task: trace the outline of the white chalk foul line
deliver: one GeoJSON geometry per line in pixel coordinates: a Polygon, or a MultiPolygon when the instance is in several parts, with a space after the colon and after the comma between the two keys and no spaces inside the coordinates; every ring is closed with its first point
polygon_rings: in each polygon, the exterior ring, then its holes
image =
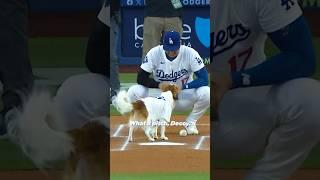
{"type": "MultiPolygon", "coordinates": [[[[117,127],[115,131],[111,137],[128,137],[126,136],[121,136],[119,135],[122,129],[126,126],[128,125],[126,124],[121,124],[118,126],[117,127]]],[[[197,124],[197,126],[208,126],[211,124],[197,124]]]]}
{"type": "Polygon", "coordinates": [[[129,143],[129,137],[128,140],[127,138],[125,142],[120,149],[120,151],[122,151],[126,150],[126,148],[129,143]]]}
{"type": "MultiPolygon", "coordinates": [[[[128,138],[128,136],[123,136],[117,135],[119,136],[114,136],[112,137],[123,138],[128,138]]],[[[136,138],[135,137],[135,139],[136,139],[136,138]]]]}
{"type": "Polygon", "coordinates": [[[205,139],[206,138],[209,136],[201,136],[200,139],[196,145],[194,149],[197,150],[199,150],[200,149],[202,144],[205,139]]]}
{"type": "MultiPolygon", "coordinates": [[[[110,152],[114,152],[127,151],[131,149],[127,149],[123,150],[115,148],[116,149],[110,149],[110,152]]],[[[198,151],[210,151],[210,149],[208,148],[202,148],[200,149],[196,150],[198,151]]],[[[196,149],[190,148],[194,150],[196,149]]],[[[187,149],[189,149],[188,147],[187,149]]]]}
{"type": "Polygon", "coordinates": [[[115,132],[112,136],[113,137],[118,137],[118,135],[125,125],[126,124],[122,124],[120,125],[119,125],[115,132]]]}

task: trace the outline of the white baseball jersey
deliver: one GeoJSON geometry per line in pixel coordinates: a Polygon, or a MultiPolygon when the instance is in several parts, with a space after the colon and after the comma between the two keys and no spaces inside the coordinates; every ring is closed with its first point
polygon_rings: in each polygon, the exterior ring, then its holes
{"type": "Polygon", "coordinates": [[[203,61],[197,51],[189,47],[182,45],[180,46],[180,50],[178,56],[172,61],[168,60],[161,44],[151,49],[147,54],[140,67],[145,71],[153,74],[154,80],[158,82],[173,82],[177,84],[182,85],[192,81],[193,79],[193,73],[199,70],[204,67],[203,61]]]}
{"type": "Polygon", "coordinates": [[[268,33],[274,32],[283,28],[301,16],[302,12],[296,0],[211,0],[211,33],[213,33],[213,48],[211,52],[213,55],[213,68],[220,71],[231,72],[247,69],[263,62],[266,58],[264,50],[265,41],[268,33]]]}
{"type": "Polygon", "coordinates": [[[168,124],[170,121],[170,120],[173,108],[174,108],[174,103],[173,96],[170,90],[165,92],[161,93],[161,95],[157,97],[148,97],[141,99],[144,103],[148,111],[148,119],[152,121],[153,122],[160,120],[165,120],[168,124]]]}

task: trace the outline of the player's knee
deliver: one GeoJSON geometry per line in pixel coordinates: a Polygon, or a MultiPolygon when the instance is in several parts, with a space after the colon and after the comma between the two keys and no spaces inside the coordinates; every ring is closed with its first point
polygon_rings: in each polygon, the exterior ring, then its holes
{"type": "Polygon", "coordinates": [[[320,127],[320,113],[319,109],[320,105],[320,83],[316,80],[305,78],[294,80],[283,86],[285,86],[282,91],[279,95],[282,103],[284,104],[281,111],[288,112],[287,115],[290,122],[297,120],[300,122],[295,122],[299,128],[304,132],[305,136],[312,137],[316,137],[320,138],[320,133],[319,135],[320,127]]]}
{"type": "MultiPolygon", "coordinates": [[[[301,108],[300,113],[301,113],[298,119],[299,122],[297,122],[297,129],[299,129],[302,133],[303,131],[303,136],[311,141],[320,141],[320,132],[319,134],[320,128],[320,118],[319,120],[320,114],[319,109],[315,107],[312,107],[308,105],[301,105],[300,108],[301,108]]],[[[320,107],[320,103],[316,103],[318,104],[314,104],[311,106],[315,105],[318,107],[320,107]]]]}
{"type": "Polygon", "coordinates": [[[134,85],[130,87],[127,92],[128,97],[130,102],[133,102],[137,100],[142,98],[147,97],[148,93],[148,88],[141,85],[134,85]]]}
{"type": "Polygon", "coordinates": [[[79,127],[82,123],[91,119],[92,118],[100,116],[107,116],[107,103],[106,99],[109,97],[107,91],[106,91],[109,87],[106,77],[99,74],[88,73],[90,74],[86,74],[76,75],[69,78],[64,82],[58,90],[55,97],[55,101],[62,113],[68,120],[67,124],[67,128],[79,127]]]}
{"type": "Polygon", "coordinates": [[[302,123],[301,127],[307,136],[308,134],[309,136],[309,137],[320,140],[320,132],[319,134],[320,128],[320,118],[319,120],[320,114],[319,108],[320,106],[320,94],[318,93],[316,94],[311,94],[305,95],[305,99],[301,102],[300,103],[299,107],[301,108],[301,119],[302,123]]]}
{"type": "Polygon", "coordinates": [[[200,101],[204,103],[209,107],[210,105],[210,88],[208,86],[204,86],[202,87],[201,87],[196,90],[197,96],[197,101],[200,101]]]}
{"type": "Polygon", "coordinates": [[[96,100],[100,99],[102,95],[106,100],[107,95],[107,91],[105,89],[109,88],[109,85],[105,77],[99,74],[89,73],[87,74],[82,74],[73,76],[69,78],[65,81],[63,83],[60,87],[57,92],[57,96],[61,96],[76,100],[81,100],[86,99],[91,100],[96,102],[96,100]]]}

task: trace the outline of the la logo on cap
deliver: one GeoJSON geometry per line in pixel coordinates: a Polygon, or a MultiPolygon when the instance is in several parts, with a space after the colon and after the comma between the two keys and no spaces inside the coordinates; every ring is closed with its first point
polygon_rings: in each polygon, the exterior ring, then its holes
{"type": "Polygon", "coordinates": [[[174,44],[173,40],[170,38],[169,39],[169,44],[174,44]]]}

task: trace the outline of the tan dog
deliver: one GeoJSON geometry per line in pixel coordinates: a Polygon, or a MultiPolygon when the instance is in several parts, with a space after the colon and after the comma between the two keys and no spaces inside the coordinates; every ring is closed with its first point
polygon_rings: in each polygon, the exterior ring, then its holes
{"type": "Polygon", "coordinates": [[[99,120],[88,121],[85,125],[77,129],[73,129],[68,131],[63,131],[56,129],[63,120],[53,102],[50,95],[46,93],[41,93],[37,94],[33,94],[24,105],[24,109],[20,112],[17,112],[14,119],[9,122],[8,131],[10,138],[21,147],[22,151],[28,156],[39,169],[44,170],[51,167],[54,163],[63,161],[66,165],[62,176],[58,179],[69,180],[104,180],[107,176],[107,143],[107,134],[106,128],[103,122],[99,120]]]}
{"type": "Polygon", "coordinates": [[[67,133],[72,137],[75,149],[70,155],[66,162],[65,175],[65,180],[102,180],[107,178],[107,164],[109,163],[107,159],[107,137],[106,130],[104,126],[97,122],[89,122],[81,128],[72,130],[67,133]]]}
{"type": "Polygon", "coordinates": [[[154,141],[158,138],[157,135],[157,129],[160,125],[161,129],[161,133],[160,140],[169,140],[165,135],[165,130],[166,126],[170,121],[172,111],[175,105],[175,100],[177,100],[180,89],[177,85],[166,83],[161,83],[160,88],[162,92],[159,97],[149,97],[143,98],[135,102],[130,103],[128,100],[127,93],[126,91],[120,91],[117,96],[115,101],[115,105],[117,109],[121,114],[129,116],[129,130],[128,139],[131,143],[133,140],[133,131],[135,127],[139,126],[144,129],[145,134],[149,141],[154,141]]]}

